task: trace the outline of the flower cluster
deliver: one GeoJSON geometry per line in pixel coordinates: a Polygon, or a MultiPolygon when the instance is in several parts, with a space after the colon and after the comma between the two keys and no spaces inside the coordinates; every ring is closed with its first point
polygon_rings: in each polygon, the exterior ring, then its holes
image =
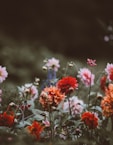
{"type": "MultiPolygon", "coordinates": [[[[82,143],[79,141],[90,140],[94,142],[93,144],[101,145],[111,139],[106,132],[113,132],[113,64],[108,62],[105,68],[97,77],[95,74],[96,60],[90,59],[88,58],[86,62],[86,66],[81,67],[77,68],[75,62],[67,63],[65,67],[62,68],[59,60],[53,57],[49,59],[44,60],[44,64],[43,69],[47,74],[45,79],[40,80],[39,78],[35,78],[35,81],[32,83],[26,83],[23,85],[17,87],[17,95],[14,100],[7,105],[3,98],[4,90],[0,89],[0,103],[1,107],[0,114],[0,127],[4,130],[5,126],[9,132],[11,131],[19,135],[21,131],[32,140],[36,141],[45,143],[49,141],[50,142],[66,140],[73,141],[78,144],[89,144],[86,142],[82,143]],[[110,126],[108,131],[108,125],[110,126]],[[58,73],[60,68],[60,73],[58,73]]],[[[0,84],[8,77],[8,73],[5,67],[0,66],[0,84]]],[[[111,145],[110,143],[107,145],[111,145]]]]}

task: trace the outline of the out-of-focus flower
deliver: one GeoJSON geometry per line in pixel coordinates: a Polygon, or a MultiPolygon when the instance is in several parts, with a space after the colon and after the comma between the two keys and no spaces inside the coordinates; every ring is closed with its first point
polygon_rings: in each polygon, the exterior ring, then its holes
{"type": "Polygon", "coordinates": [[[81,119],[85,124],[86,125],[90,128],[88,129],[93,129],[97,128],[98,124],[98,117],[96,113],[88,112],[84,112],[81,117],[81,119]]]}
{"type": "Polygon", "coordinates": [[[70,110],[69,109],[69,105],[70,105],[71,113],[73,117],[79,114],[81,114],[84,108],[84,102],[81,100],[76,97],[78,96],[74,96],[70,98],[69,97],[69,102],[67,99],[66,103],[65,101],[63,105],[63,109],[65,112],[69,112],[70,110]]]}
{"type": "Polygon", "coordinates": [[[106,86],[107,76],[102,76],[100,80],[100,86],[101,90],[105,91],[106,86]]]}
{"type": "Polygon", "coordinates": [[[87,64],[91,66],[96,66],[97,64],[96,65],[96,60],[93,60],[88,58],[87,60],[87,64]]]}
{"type": "Polygon", "coordinates": [[[0,115],[0,126],[12,127],[14,124],[14,118],[15,118],[12,112],[12,114],[7,114],[9,113],[5,112],[1,114],[0,115]]]}
{"type": "Polygon", "coordinates": [[[57,82],[57,84],[58,88],[62,91],[60,92],[67,94],[65,95],[69,94],[74,91],[74,90],[78,88],[78,83],[76,78],[75,77],[67,76],[65,77],[64,77],[57,82]]]}
{"type": "Polygon", "coordinates": [[[109,117],[113,115],[113,84],[109,84],[108,88],[105,89],[105,96],[104,96],[102,101],[101,102],[101,107],[103,111],[103,115],[107,117],[109,117]]]}
{"type": "Polygon", "coordinates": [[[4,67],[0,66],[0,83],[2,83],[8,76],[8,72],[6,71],[6,67],[4,67]]]}
{"type": "Polygon", "coordinates": [[[47,120],[43,120],[42,122],[45,126],[46,127],[50,127],[50,122],[47,120]]]}
{"type": "Polygon", "coordinates": [[[41,92],[40,96],[39,101],[42,105],[44,108],[48,110],[49,108],[58,106],[59,103],[63,100],[64,100],[65,96],[66,95],[62,94],[58,88],[54,86],[50,86],[50,87],[43,88],[45,89],[41,92]]]}
{"type": "Polygon", "coordinates": [[[101,106],[103,113],[103,114],[105,117],[109,117],[113,115],[113,99],[109,98],[111,97],[106,96],[106,98],[105,96],[101,102],[101,106]]]}
{"type": "Polygon", "coordinates": [[[26,83],[28,84],[23,85],[25,86],[19,87],[18,88],[20,96],[21,97],[26,97],[27,95],[28,99],[30,99],[35,100],[38,96],[38,91],[36,87],[36,86],[31,83],[26,83]]]}
{"type": "Polygon", "coordinates": [[[53,57],[53,58],[47,60],[46,64],[44,65],[49,69],[53,69],[54,71],[58,71],[59,66],[60,68],[59,60],[53,57]]]}
{"type": "Polygon", "coordinates": [[[107,62],[107,67],[106,65],[105,71],[107,74],[107,76],[109,81],[113,81],[113,64],[111,63],[112,64],[108,63],[107,62]]]}
{"type": "Polygon", "coordinates": [[[94,85],[94,83],[95,75],[91,73],[91,71],[89,69],[85,68],[81,68],[79,72],[78,70],[78,74],[77,77],[80,78],[80,79],[85,86],[88,87],[94,85]]]}
{"type": "Polygon", "coordinates": [[[30,133],[31,134],[36,137],[37,140],[40,140],[40,136],[44,129],[44,125],[43,127],[39,122],[35,121],[34,121],[31,126],[28,126],[27,128],[30,133]]]}

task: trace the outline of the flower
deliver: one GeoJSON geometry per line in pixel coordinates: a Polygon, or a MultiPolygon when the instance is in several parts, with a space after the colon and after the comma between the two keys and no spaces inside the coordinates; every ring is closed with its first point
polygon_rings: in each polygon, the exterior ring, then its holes
{"type": "Polygon", "coordinates": [[[88,58],[87,60],[87,64],[91,66],[96,66],[97,64],[96,65],[96,60],[93,60],[88,58]]]}
{"type": "Polygon", "coordinates": [[[49,108],[58,106],[59,103],[63,100],[64,100],[65,96],[66,95],[62,94],[58,88],[54,86],[50,86],[50,87],[43,88],[45,89],[41,92],[40,96],[39,101],[42,105],[44,108],[48,110],[49,108]]]}
{"type": "Polygon", "coordinates": [[[94,85],[94,83],[95,75],[91,73],[91,71],[89,69],[85,68],[81,68],[79,72],[78,70],[78,74],[77,77],[81,79],[82,83],[87,87],[94,85]]]}
{"type": "Polygon", "coordinates": [[[42,126],[39,122],[35,121],[34,121],[31,126],[28,126],[27,128],[30,133],[31,134],[36,137],[37,140],[40,140],[40,136],[43,130],[44,130],[44,126],[42,126]]]}
{"type": "Polygon", "coordinates": [[[14,118],[15,118],[13,114],[8,114],[7,112],[3,112],[5,113],[0,114],[0,126],[12,127],[14,124],[14,118]]]}
{"type": "Polygon", "coordinates": [[[113,81],[113,64],[111,63],[112,64],[108,63],[107,62],[107,67],[106,65],[105,71],[107,74],[107,76],[109,81],[113,81]]]}
{"type": "Polygon", "coordinates": [[[100,86],[101,90],[105,91],[107,78],[106,76],[102,76],[100,80],[100,86]]]}
{"type": "Polygon", "coordinates": [[[105,96],[104,96],[102,101],[101,102],[101,106],[103,113],[104,116],[109,117],[113,115],[113,84],[109,84],[108,86],[109,87],[105,89],[105,96]]]}
{"type": "Polygon", "coordinates": [[[44,65],[49,69],[53,69],[54,71],[58,71],[59,66],[60,68],[59,60],[53,57],[53,58],[47,60],[46,64],[44,65]]]}
{"type": "Polygon", "coordinates": [[[79,114],[81,114],[84,108],[84,104],[82,100],[78,99],[77,96],[74,96],[69,98],[69,103],[68,100],[64,102],[63,106],[63,110],[66,112],[69,112],[69,106],[70,104],[71,112],[71,113],[73,117],[79,114]]]}
{"type": "Polygon", "coordinates": [[[105,117],[109,117],[113,115],[113,99],[111,99],[111,98],[106,96],[106,98],[105,96],[101,102],[101,107],[103,112],[102,112],[105,117]]]}
{"type": "Polygon", "coordinates": [[[75,90],[76,88],[77,90],[78,84],[77,79],[75,77],[67,76],[65,77],[64,77],[57,82],[57,86],[61,91],[62,93],[69,94],[75,90]]]}
{"type": "Polygon", "coordinates": [[[32,83],[28,83],[23,86],[21,87],[18,87],[19,93],[21,98],[22,97],[28,96],[29,98],[30,99],[35,100],[38,96],[38,91],[36,87],[36,85],[35,87],[32,83]]]}
{"type": "Polygon", "coordinates": [[[81,117],[82,120],[85,124],[86,125],[90,128],[88,129],[93,129],[97,128],[98,124],[98,118],[96,114],[91,112],[84,112],[81,117]]]}
{"type": "Polygon", "coordinates": [[[6,72],[6,67],[4,67],[0,66],[0,83],[1,83],[7,78],[8,74],[7,70],[6,72]]]}

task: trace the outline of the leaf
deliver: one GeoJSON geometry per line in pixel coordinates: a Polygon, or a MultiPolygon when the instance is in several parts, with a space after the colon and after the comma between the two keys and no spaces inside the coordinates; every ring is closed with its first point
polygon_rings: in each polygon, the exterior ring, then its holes
{"type": "Polygon", "coordinates": [[[96,110],[100,112],[102,112],[102,111],[101,107],[97,106],[95,106],[91,107],[92,110],[96,110]]]}

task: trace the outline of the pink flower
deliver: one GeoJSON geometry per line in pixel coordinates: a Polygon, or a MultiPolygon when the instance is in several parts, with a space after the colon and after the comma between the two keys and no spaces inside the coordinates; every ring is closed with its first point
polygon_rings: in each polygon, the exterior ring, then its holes
{"type": "Polygon", "coordinates": [[[78,76],[77,77],[81,79],[82,83],[87,87],[94,85],[94,81],[95,75],[91,73],[91,71],[90,70],[86,68],[82,68],[82,70],[81,68],[79,72],[78,70],[78,76]]]}
{"type": "Polygon", "coordinates": [[[7,70],[6,72],[6,67],[4,67],[0,66],[0,83],[1,83],[7,78],[8,74],[7,70]]]}
{"type": "Polygon", "coordinates": [[[91,66],[96,66],[97,64],[96,65],[96,60],[93,60],[88,58],[87,60],[87,64],[91,66]]]}
{"type": "Polygon", "coordinates": [[[69,102],[67,101],[64,102],[64,104],[63,104],[63,109],[65,112],[69,112],[69,105],[70,105],[70,108],[71,108],[71,113],[72,113],[72,116],[76,116],[77,114],[81,114],[84,108],[84,102],[76,97],[76,96],[73,96],[73,97],[69,98],[69,102]],[[69,104],[70,103],[70,104],[69,104]]]}
{"type": "Polygon", "coordinates": [[[47,63],[44,65],[49,69],[53,69],[54,71],[58,71],[59,66],[60,68],[59,60],[54,58],[50,58],[52,59],[48,59],[47,63]]]}
{"type": "Polygon", "coordinates": [[[105,71],[107,74],[107,76],[109,81],[113,81],[113,64],[111,63],[112,64],[108,63],[107,62],[107,67],[106,65],[105,71]]]}

